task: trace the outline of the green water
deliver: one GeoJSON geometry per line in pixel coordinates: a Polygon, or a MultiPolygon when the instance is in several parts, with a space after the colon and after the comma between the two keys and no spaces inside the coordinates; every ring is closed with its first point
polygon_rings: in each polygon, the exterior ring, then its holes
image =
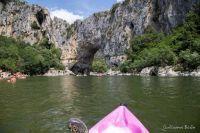
{"type": "Polygon", "coordinates": [[[90,127],[111,111],[121,103],[128,103],[129,108],[152,133],[169,132],[180,133],[189,132],[194,132],[198,133],[200,130],[200,78],[183,77],[175,78],[141,77],[75,77],[71,76],[69,77],[53,77],[49,78],[45,77],[32,77],[25,80],[20,80],[14,85],[1,81],[0,82],[0,133],[61,133],[68,132],[67,125],[67,120],[71,117],[77,117],[82,119],[90,127]],[[165,129],[171,125],[174,126],[182,126],[187,125],[196,129],[165,129]]]}

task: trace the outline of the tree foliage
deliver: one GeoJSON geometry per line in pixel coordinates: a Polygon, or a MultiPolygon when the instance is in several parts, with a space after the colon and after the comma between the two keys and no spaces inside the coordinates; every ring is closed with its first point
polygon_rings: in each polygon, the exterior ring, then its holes
{"type": "Polygon", "coordinates": [[[40,29],[40,25],[39,27],[36,21],[33,21],[33,23],[31,23],[31,28],[35,30],[39,30],[40,29]]]}
{"type": "Polygon", "coordinates": [[[131,46],[129,50],[127,51],[128,59],[128,60],[121,65],[120,68],[122,72],[126,72],[139,71],[143,68],[145,67],[154,66],[181,65],[184,71],[185,70],[190,70],[197,69],[198,66],[200,66],[200,12],[199,5],[197,5],[194,9],[194,10],[188,13],[186,19],[185,23],[183,25],[176,27],[170,35],[165,35],[162,33],[149,33],[139,36],[134,37],[130,42],[131,46]]]}
{"type": "Polygon", "coordinates": [[[64,69],[64,67],[60,62],[61,51],[54,46],[53,44],[49,43],[46,39],[39,44],[36,44],[32,46],[23,42],[7,37],[3,36],[0,36],[0,68],[6,71],[16,72],[19,71],[30,75],[43,74],[49,70],[52,67],[59,69],[64,69]]]}
{"type": "Polygon", "coordinates": [[[106,72],[108,69],[107,65],[104,59],[101,59],[97,58],[99,59],[94,59],[92,66],[92,71],[100,73],[106,72]]]}
{"type": "Polygon", "coordinates": [[[21,2],[25,2],[25,0],[0,0],[0,2],[4,4],[8,4],[10,2],[19,2],[17,3],[21,2]]]}

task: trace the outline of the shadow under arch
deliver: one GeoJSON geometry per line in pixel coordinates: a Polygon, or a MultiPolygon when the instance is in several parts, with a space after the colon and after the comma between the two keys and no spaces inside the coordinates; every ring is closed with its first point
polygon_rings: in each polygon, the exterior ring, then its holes
{"type": "Polygon", "coordinates": [[[73,66],[70,70],[74,72],[76,74],[84,74],[89,75],[90,71],[91,71],[91,67],[94,57],[96,53],[101,47],[101,45],[99,45],[99,43],[94,44],[96,43],[86,42],[84,42],[80,44],[78,49],[78,53],[77,60],[78,60],[73,66]]]}

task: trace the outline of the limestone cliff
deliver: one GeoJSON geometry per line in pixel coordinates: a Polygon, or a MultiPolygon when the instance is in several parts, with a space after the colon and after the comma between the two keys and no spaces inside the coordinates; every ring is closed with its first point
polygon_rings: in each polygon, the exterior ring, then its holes
{"type": "Polygon", "coordinates": [[[122,3],[118,3],[114,5],[110,11],[102,12],[93,14],[93,15],[81,22],[76,22],[77,49],[78,53],[77,57],[78,61],[74,66],[72,70],[77,73],[87,73],[90,68],[90,64],[93,59],[93,55],[97,52],[97,56],[100,56],[106,59],[108,65],[112,66],[116,66],[120,64],[126,57],[125,52],[128,47],[129,49],[129,41],[131,37],[137,35],[142,34],[146,31],[153,28],[158,31],[162,31],[166,33],[170,32],[172,28],[180,24],[184,21],[186,14],[192,7],[192,5],[199,1],[193,0],[127,0],[122,3]]]}
{"type": "Polygon", "coordinates": [[[61,19],[55,18],[52,20],[50,16],[50,14],[48,10],[37,5],[28,5],[27,3],[23,2],[9,2],[9,3],[5,5],[0,2],[0,35],[11,36],[15,38],[20,39],[24,41],[33,45],[34,44],[38,43],[44,39],[44,38],[48,38],[50,42],[53,42],[57,47],[61,48],[63,52],[62,57],[63,63],[67,65],[73,60],[75,60],[76,56],[76,47],[72,40],[71,34],[69,31],[70,27],[72,29],[70,25],[65,21],[61,19]]]}
{"type": "Polygon", "coordinates": [[[126,0],[122,3],[117,3],[108,11],[97,13],[94,14],[82,21],[77,20],[74,24],[70,25],[63,20],[57,18],[53,20],[50,17],[48,10],[36,5],[29,5],[25,3],[14,3],[12,2],[3,7],[1,3],[0,8],[0,34],[16,37],[32,44],[39,42],[45,37],[49,38],[50,41],[56,44],[56,46],[62,49],[62,57],[63,63],[76,73],[89,73],[91,64],[93,60],[94,56],[105,58],[109,66],[116,66],[126,59],[125,51],[129,48],[129,41],[133,36],[141,34],[150,29],[150,28],[167,33],[169,33],[173,27],[182,23],[183,22],[187,12],[193,7],[191,6],[200,0],[126,0]]]}

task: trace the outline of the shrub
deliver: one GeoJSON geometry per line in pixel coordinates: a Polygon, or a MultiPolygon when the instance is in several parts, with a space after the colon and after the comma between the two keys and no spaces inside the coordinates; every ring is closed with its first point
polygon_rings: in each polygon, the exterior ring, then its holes
{"type": "Polygon", "coordinates": [[[48,38],[44,38],[39,44],[39,46],[43,47],[41,48],[52,49],[54,46],[54,44],[49,42],[49,39],[48,38]]]}
{"type": "Polygon", "coordinates": [[[111,16],[114,16],[114,14],[116,10],[120,5],[120,3],[117,3],[113,5],[111,9],[111,16]]]}
{"type": "Polygon", "coordinates": [[[31,28],[35,30],[39,30],[40,28],[35,20],[31,25],[31,28]]]}
{"type": "Polygon", "coordinates": [[[162,66],[171,65],[178,66],[178,68],[185,70],[190,70],[197,69],[198,66],[200,66],[200,23],[199,18],[200,20],[199,8],[200,6],[196,6],[196,8],[188,14],[186,20],[184,24],[175,28],[170,35],[164,35],[163,33],[147,32],[147,34],[145,34],[138,36],[134,37],[130,42],[130,48],[127,52],[128,60],[120,66],[120,70],[123,72],[128,72],[136,70],[140,71],[142,69],[146,67],[153,66],[162,66]]]}
{"type": "Polygon", "coordinates": [[[113,21],[115,17],[115,13],[117,9],[120,5],[120,3],[115,3],[117,4],[114,4],[110,10],[111,15],[110,20],[111,21],[113,21]]]}
{"type": "Polygon", "coordinates": [[[73,26],[71,24],[67,29],[67,39],[68,39],[74,34],[74,30],[75,30],[73,26]]]}
{"type": "Polygon", "coordinates": [[[49,68],[53,67],[57,69],[64,69],[64,67],[60,61],[61,51],[58,49],[52,44],[51,43],[51,47],[45,47],[50,45],[48,45],[44,43],[44,45],[36,45],[36,44],[32,46],[23,42],[18,41],[11,38],[7,37],[0,36],[0,68],[4,70],[12,72],[16,72],[19,71],[30,75],[43,74],[49,70],[49,68]]]}
{"type": "Polygon", "coordinates": [[[92,71],[102,73],[107,71],[108,69],[107,65],[104,59],[94,59],[94,60],[92,64],[92,71]]]}
{"type": "Polygon", "coordinates": [[[150,34],[146,34],[139,36],[134,37],[136,38],[131,39],[130,43],[131,45],[131,49],[132,53],[133,51],[137,53],[138,52],[139,52],[143,49],[149,47],[151,47],[155,45],[159,42],[164,38],[164,34],[162,33],[148,33],[150,34]]]}
{"type": "Polygon", "coordinates": [[[159,46],[161,47],[156,47],[148,49],[144,49],[143,52],[142,50],[138,57],[134,60],[133,65],[135,69],[140,70],[143,68],[153,66],[162,66],[171,65],[175,63],[177,59],[176,55],[173,52],[169,47],[163,46],[159,46]]]}
{"type": "Polygon", "coordinates": [[[125,6],[129,4],[130,2],[130,0],[124,0],[122,4],[125,6]]]}
{"type": "Polygon", "coordinates": [[[180,60],[183,65],[184,70],[191,70],[196,69],[199,65],[200,67],[200,54],[196,52],[192,52],[188,49],[184,51],[181,51],[179,56],[180,60]]]}
{"type": "Polygon", "coordinates": [[[139,71],[146,67],[155,66],[163,66],[175,64],[177,60],[177,58],[175,54],[170,48],[171,47],[163,46],[158,46],[160,47],[147,48],[143,49],[137,56],[135,56],[134,60],[130,60],[124,63],[120,66],[120,70],[123,72],[132,72],[136,70],[139,71]]]}
{"type": "Polygon", "coordinates": [[[26,1],[24,0],[0,0],[0,2],[2,2],[4,4],[8,4],[10,2],[16,2],[21,3],[26,1]]]}
{"type": "Polygon", "coordinates": [[[17,72],[18,70],[17,65],[17,61],[15,59],[9,58],[5,58],[7,59],[0,59],[0,68],[7,71],[13,72],[17,72]]]}
{"type": "Polygon", "coordinates": [[[121,72],[125,73],[130,72],[132,72],[134,68],[131,67],[131,61],[127,60],[129,61],[126,61],[119,66],[121,72]]]}

